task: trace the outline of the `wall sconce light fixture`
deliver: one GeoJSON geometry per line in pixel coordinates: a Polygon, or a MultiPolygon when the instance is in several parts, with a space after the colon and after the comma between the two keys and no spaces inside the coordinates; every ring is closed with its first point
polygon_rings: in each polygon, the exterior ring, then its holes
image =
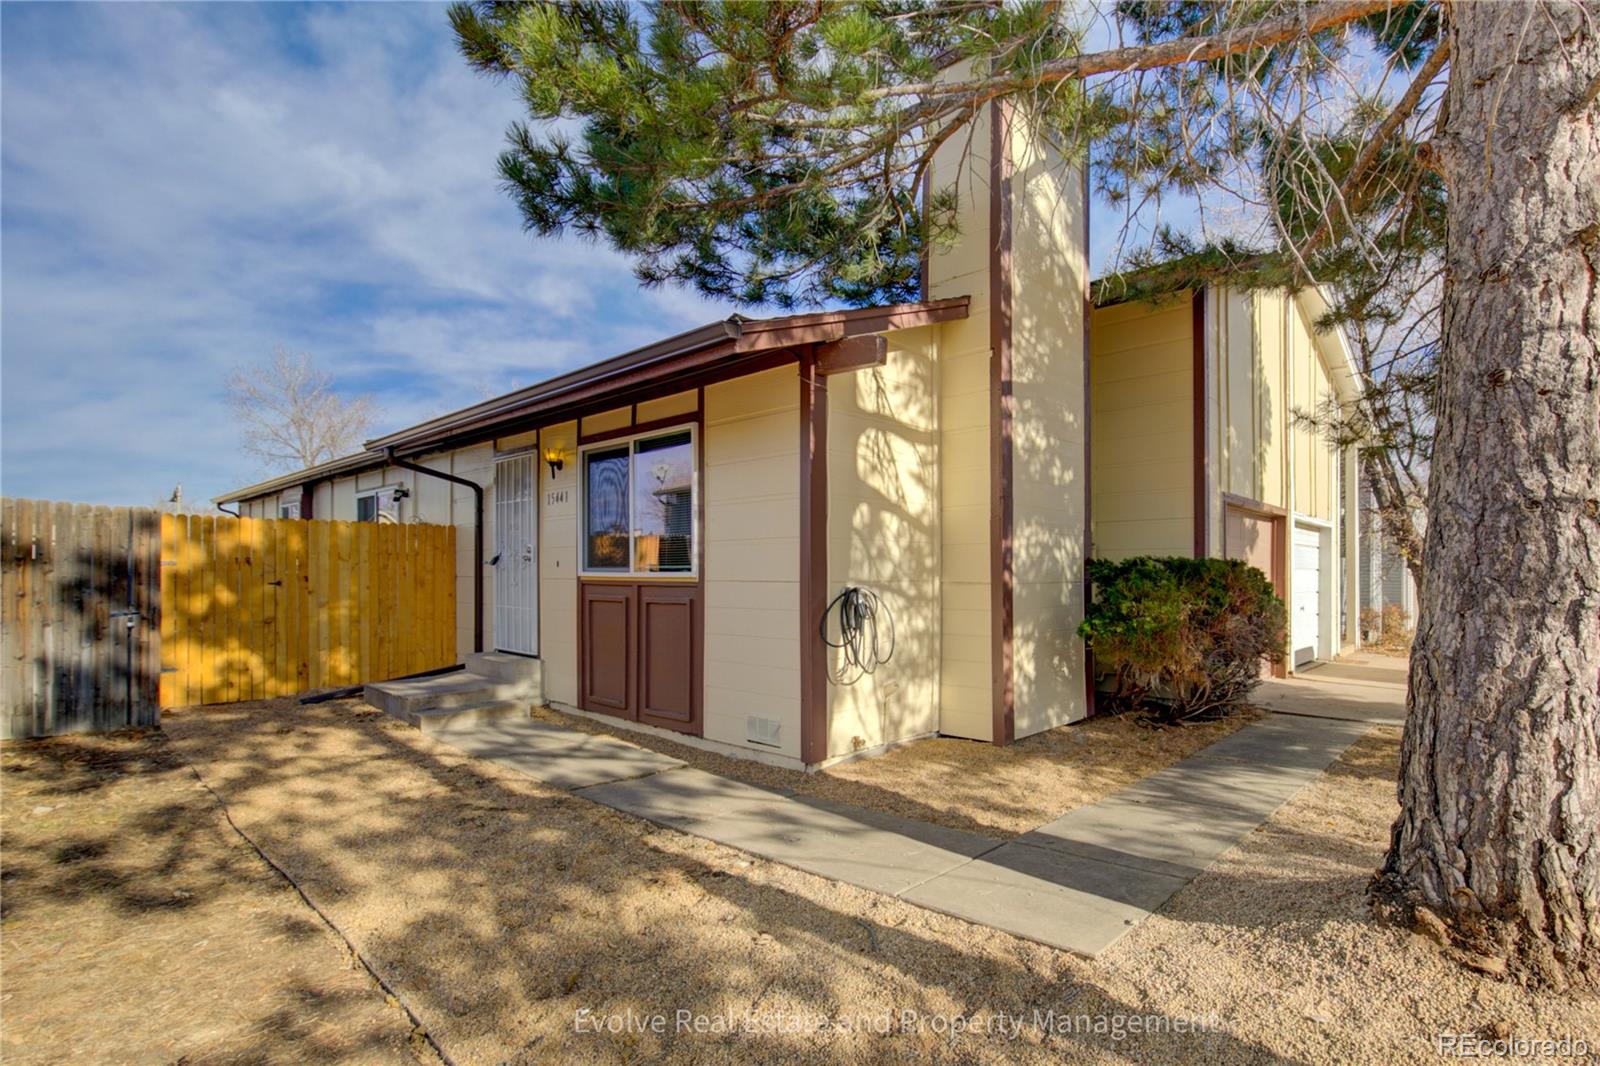
{"type": "Polygon", "coordinates": [[[557,445],[552,445],[545,448],[543,454],[544,460],[549,466],[552,479],[564,466],[564,453],[561,447],[557,445]]]}

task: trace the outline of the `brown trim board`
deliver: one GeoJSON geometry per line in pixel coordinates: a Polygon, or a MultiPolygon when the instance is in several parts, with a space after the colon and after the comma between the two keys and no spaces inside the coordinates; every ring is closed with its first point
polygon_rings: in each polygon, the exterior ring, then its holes
{"type": "Polygon", "coordinates": [[[887,338],[881,334],[870,334],[819,344],[814,347],[818,371],[824,375],[848,372],[887,365],[887,338]]]}
{"type": "Polygon", "coordinates": [[[1193,552],[1196,559],[1209,555],[1208,488],[1209,479],[1209,437],[1207,419],[1209,407],[1206,401],[1207,372],[1206,357],[1206,341],[1208,326],[1206,307],[1208,291],[1204,285],[1194,291],[1191,303],[1192,357],[1193,369],[1192,383],[1193,469],[1193,552]]]}
{"type": "Polygon", "coordinates": [[[1014,405],[1012,353],[1012,162],[1008,143],[1011,109],[1006,99],[993,100],[990,111],[990,343],[991,538],[990,583],[991,603],[992,743],[1007,744],[1015,737],[1014,626],[1013,603],[1013,427],[1014,405]]]}
{"type": "Polygon", "coordinates": [[[799,365],[800,410],[799,415],[800,544],[799,549],[800,619],[800,756],[805,765],[815,765],[827,758],[828,701],[826,651],[819,628],[828,600],[827,571],[827,387],[814,350],[804,352],[799,365]]]}

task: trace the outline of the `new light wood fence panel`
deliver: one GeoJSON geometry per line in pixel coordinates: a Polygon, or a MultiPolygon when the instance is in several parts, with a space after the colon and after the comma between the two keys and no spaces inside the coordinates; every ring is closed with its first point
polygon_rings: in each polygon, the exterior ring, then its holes
{"type": "Polygon", "coordinates": [[[110,730],[158,724],[160,527],[158,511],[5,498],[0,500],[0,646],[0,737],[16,737],[110,730]]]}
{"type": "Polygon", "coordinates": [[[456,660],[455,531],[453,526],[232,518],[222,516],[166,515],[161,518],[161,707],[275,698],[320,689],[380,680],[447,665],[456,660]]]}

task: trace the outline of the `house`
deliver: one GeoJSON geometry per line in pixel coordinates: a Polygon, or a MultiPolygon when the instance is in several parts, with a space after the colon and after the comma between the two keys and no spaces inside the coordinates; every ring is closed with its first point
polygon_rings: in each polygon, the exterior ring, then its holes
{"type": "Polygon", "coordinates": [[[1287,671],[1354,647],[1359,639],[1358,581],[1359,503],[1355,448],[1342,448],[1297,417],[1356,399],[1358,382],[1342,331],[1315,328],[1329,308],[1315,287],[1293,293],[1206,287],[1151,299],[1100,302],[1092,312],[1090,353],[1092,551],[1112,559],[1140,554],[1214,556],[1245,559],[1267,574],[1290,610],[1287,671]]]}
{"type": "Polygon", "coordinates": [[[927,260],[923,303],[720,321],[370,441],[367,451],[227,494],[244,515],[442,522],[458,526],[458,649],[538,657],[543,698],[559,708],[614,716],[706,747],[792,766],[813,766],[936,733],[1002,743],[1087,716],[1091,699],[1081,638],[1087,529],[1086,397],[1087,229],[1083,175],[1037,147],[997,105],[980,118],[976,140],[939,155],[932,181],[963,185],[962,240],[927,260]],[[871,673],[840,684],[840,653],[821,639],[824,613],[840,589],[872,589],[894,631],[894,654],[871,673]]]}
{"type": "MultiPolygon", "coordinates": [[[[1308,587],[1320,598],[1322,554],[1338,552],[1332,466],[1309,457],[1298,487],[1287,470],[1264,488],[1257,467],[1287,461],[1287,406],[1258,440],[1218,428],[1240,417],[1212,381],[1253,367],[1223,357],[1240,301],[1205,295],[1203,392],[1204,482],[1153,467],[1128,395],[1146,387],[1173,394],[1174,412],[1157,411],[1164,448],[1186,443],[1191,405],[1174,383],[1118,363],[1114,351],[1141,349],[1141,329],[1174,330],[1162,313],[1131,307],[1096,310],[1096,357],[1090,351],[1085,175],[1042,148],[996,103],[977,120],[976,137],[935,157],[933,183],[962,185],[961,240],[927,257],[922,303],[716,322],[373,440],[364,452],[227,494],[248,515],[454,523],[458,528],[458,650],[534,657],[544,700],[566,711],[611,716],[701,747],[794,767],[814,767],[935,733],[1003,744],[1091,714],[1094,682],[1078,626],[1083,616],[1087,551],[1222,551],[1278,566],[1283,554],[1253,539],[1311,530],[1308,587]],[[872,671],[850,670],[823,632],[838,633],[838,593],[859,586],[881,601],[880,657],[872,671]],[[1091,446],[1097,478],[1152,481],[1168,506],[1141,512],[1124,498],[1140,486],[1091,484],[1091,446]],[[1188,506],[1191,484],[1206,502],[1194,537],[1165,535],[1188,506]],[[1090,436],[1090,376],[1096,366],[1109,401],[1093,400],[1101,426],[1090,436]]],[[[1316,638],[1314,653],[1332,655],[1337,640],[1316,638]]],[[[1288,348],[1261,353],[1275,367],[1288,348]]],[[[1316,600],[1318,620],[1338,614],[1316,600]]]]}

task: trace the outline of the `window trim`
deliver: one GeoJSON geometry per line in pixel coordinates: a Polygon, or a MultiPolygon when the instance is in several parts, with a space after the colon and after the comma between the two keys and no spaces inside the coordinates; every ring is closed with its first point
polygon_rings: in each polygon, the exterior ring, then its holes
{"type": "Polygon", "coordinates": [[[702,486],[699,446],[700,421],[693,420],[653,426],[624,435],[619,434],[579,445],[577,461],[579,542],[578,576],[582,579],[636,581],[698,581],[702,531],[700,512],[702,486]],[[635,570],[634,532],[635,528],[633,464],[637,454],[633,448],[637,441],[672,435],[688,431],[691,468],[690,502],[691,520],[690,569],[661,572],[635,570]],[[588,563],[588,498],[587,458],[591,452],[615,450],[626,446],[628,457],[628,565],[624,568],[591,568],[588,563]]]}
{"type": "MultiPolygon", "coordinates": [[[[352,520],[358,522],[369,521],[374,524],[382,524],[382,509],[376,509],[373,519],[363,519],[359,517],[361,499],[372,498],[386,491],[395,491],[405,486],[398,483],[386,484],[368,489],[357,489],[354,494],[356,513],[352,520]]],[[[403,518],[400,512],[401,499],[394,499],[395,511],[393,524],[403,524],[403,518]]]]}

